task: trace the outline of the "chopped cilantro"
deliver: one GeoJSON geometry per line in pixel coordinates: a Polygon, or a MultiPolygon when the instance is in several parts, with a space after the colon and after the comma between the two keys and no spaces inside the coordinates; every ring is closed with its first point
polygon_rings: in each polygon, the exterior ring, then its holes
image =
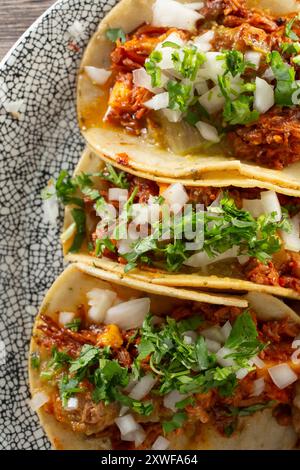
{"type": "Polygon", "coordinates": [[[75,318],[75,319],[65,325],[66,328],[72,330],[70,331],[78,332],[80,328],[81,322],[81,318],[75,318]]]}
{"type": "Polygon", "coordinates": [[[41,361],[40,356],[38,352],[35,352],[30,355],[30,363],[32,368],[35,369],[39,369],[40,367],[40,363],[41,361]]]}
{"type": "Polygon", "coordinates": [[[204,54],[199,52],[195,46],[187,46],[182,49],[182,55],[178,51],[174,51],[172,55],[172,59],[175,69],[180,73],[182,77],[194,81],[200,66],[205,62],[206,58],[204,54]]]}
{"type": "Polygon", "coordinates": [[[122,44],[126,42],[126,35],[124,31],[120,28],[109,28],[111,29],[107,29],[105,33],[107,39],[111,41],[111,42],[115,42],[118,40],[120,40],[122,44]]]}
{"type": "Polygon", "coordinates": [[[176,81],[177,80],[170,80],[167,85],[167,90],[169,94],[169,108],[175,110],[179,110],[183,112],[187,111],[191,97],[192,87],[191,85],[187,85],[176,81]]]}
{"type": "Polygon", "coordinates": [[[102,255],[105,248],[107,248],[110,252],[114,252],[116,251],[116,247],[111,240],[107,237],[106,237],[102,239],[97,239],[95,243],[95,254],[97,257],[102,255]]]}
{"type": "Polygon", "coordinates": [[[187,414],[184,412],[177,412],[179,413],[175,413],[170,421],[166,421],[162,422],[162,427],[165,434],[167,434],[177,429],[181,428],[184,423],[187,419],[187,414]]]}
{"type": "Polygon", "coordinates": [[[267,59],[271,67],[276,80],[275,94],[274,95],[276,104],[284,106],[289,106],[293,105],[292,96],[295,90],[294,86],[295,80],[295,69],[284,61],[278,51],[273,51],[267,55],[267,59]]]}
{"type": "Polygon", "coordinates": [[[158,51],[153,51],[148,58],[145,63],[145,67],[146,71],[151,78],[151,83],[152,87],[157,87],[161,86],[161,70],[157,65],[162,59],[162,53],[158,51]]]}
{"type": "Polygon", "coordinates": [[[71,210],[71,214],[73,218],[76,225],[76,232],[72,245],[69,250],[69,252],[74,253],[78,252],[81,247],[85,237],[86,233],[86,217],[85,213],[83,209],[75,208],[71,210]]]}
{"type": "Polygon", "coordinates": [[[243,55],[240,51],[236,50],[227,50],[229,51],[224,51],[220,57],[225,57],[225,61],[226,69],[225,74],[229,73],[230,72],[233,77],[234,77],[239,74],[241,75],[245,70],[245,69],[249,64],[244,60],[244,56],[243,55]]]}
{"type": "Polygon", "coordinates": [[[63,375],[58,384],[62,406],[65,408],[67,405],[68,399],[74,395],[75,394],[83,391],[83,389],[79,387],[79,383],[77,379],[73,378],[69,378],[67,375],[63,375]]]}
{"type": "Polygon", "coordinates": [[[129,183],[126,176],[125,172],[116,170],[111,164],[106,163],[106,165],[104,171],[100,173],[98,173],[95,175],[110,182],[116,187],[118,187],[124,189],[128,189],[129,187],[129,183]]]}
{"type": "Polygon", "coordinates": [[[297,34],[292,30],[292,28],[296,20],[298,20],[298,16],[297,16],[288,21],[288,22],[285,27],[285,36],[294,41],[297,41],[299,38],[297,34]]]}

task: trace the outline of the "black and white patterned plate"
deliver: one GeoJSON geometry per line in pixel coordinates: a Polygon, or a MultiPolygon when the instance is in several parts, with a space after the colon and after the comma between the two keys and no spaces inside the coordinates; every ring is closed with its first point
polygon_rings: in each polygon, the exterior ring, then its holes
{"type": "Polygon", "coordinates": [[[75,104],[75,91],[76,75],[84,47],[100,20],[119,0],[61,0],[43,15],[24,35],[0,65],[0,270],[0,310],[0,449],[45,449],[50,447],[35,415],[28,406],[29,395],[27,375],[27,359],[29,343],[33,321],[45,292],[63,268],[62,255],[59,240],[59,228],[57,224],[51,226],[43,217],[43,204],[40,198],[41,191],[51,176],[57,176],[61,168],[72,171],[84,146],[77,126],[75,104]]]}

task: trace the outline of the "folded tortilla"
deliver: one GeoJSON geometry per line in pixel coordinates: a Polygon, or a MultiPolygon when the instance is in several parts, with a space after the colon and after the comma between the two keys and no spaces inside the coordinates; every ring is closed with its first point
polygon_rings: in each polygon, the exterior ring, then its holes
{"type": "MultiPolygon", "coordinates": [[[[200,152],[194,154],[180,155],[150,143],[140,136],[131,135],[119,128],[112,128],[103,124],[99,110],[103,108],[107,99],[101,87],[97,85],[88,77],[85,67],[90,66],[98,68],[110,68],[110,56],[113,46],[111,42],[106,38],[105,33],[109,28],[121,28],[127,33],[131,32],[144,23],[151,23],[153,0],[121,0],[101,22],[89,44],[83,58],[79,73],[77,98],[78,102],[78,118],[83,135],[93,151],[114,163],[121,164],[125,160],[129,171],[142,172],[152,178],[160,177],[168,179],[180,178],[198,182],[204,178],[213,179],[215,174],[222,174],[229,178],[244,178],[248,181],[253,180],[261,181],[265,185],[271,185],[298,191],[300,190],[300,162],[293,163],[282,170],[276,170],[223,155],[222,148],[212,155],[205,155],[200,152]]],[[[299,11],[299,4],[295,0],[285,1],[261,0],[263,1],[249,1],[248,5],[266,9],[275,14],[286,14],[299,11]]],[[[179,1],[185,4],[185,0],[179,1]]]]}
{"type": "MultiPolygon", "coordinates": [[[[67,347],[76,345],[76,333],[72,333],[59,323],[59,312],[70,312],[84,319],[89,309],[87,293],[95,289],[114,292],[121,303],[134,298],[149,297],[151,313],[160,316],[164,316],[176,308],[191,305],[191,300],[201,300],[201,294],[196,297],[188,292],[162,287],[154,289],[152,285],[131,281],[131,288],[125,279],[118,278],[112,273],[79,264],[69,266],[52,285],[42,304],[34,326],[30,349],[29,373],[31,394],[33,398],[32,403],[36,400],[44,400],[44,404],[39,406],[38,413],[42,425],[54,449],[62,450],[107,450],[112,448],[112,439],[117,434],[110,417],[106,412],[106,407],[102,408],[102,417],[90,421],[80,407],[87,406],[85,400],[91,405],[89,396],[80,393],[79,409],[66,411],[61,408],[57,386],[57,381],[62,376],[60,370],[52,378],[42,379],[39,373],[47,371],[47,362],[51,356],[51,347],[57,347],[60,353],[67,352],[67,347]],[[33,367],[32,357],[39,360],[38,367],[33,367]],[[96,425],[101,431],[93,434],[96,425]],[[70,422],[78,425],[74,430],[70,422]],[[52,404],[54,399],[58,404],[52,404]]],[[[233,436],[225,437],[220,434],[212,423],[195,422],[187,427],[184,433],[168,433],[169,449],[292,449],[296,447],[297,435],[292,425],[280,426],[272,415],[273,406],[265,408],[248,416],[238,418],[233,436]]],[[[260,321],[288,321],[295,325],[299,323],[299,316],[280,301],[267,295],[267,299],[256,299],[260,306],[255,314],[260,321]],[[278,308],[263,310],[266,303],[279,302],[278,308]]],[[[152,417],[152,421],[158,426],[161,417],[152,417]]],[[[251,304],[256,301],[251,296],[243,300],[251,304]]],[[[147,425],[147,416],[142,419],[142,426],[147,425]]],[[[294,424],[297,429],[298,418],[296,413],[294,424]]],[[[116,405],[111,404],[113,411],[116,405]]],[[[229,311],[231,307],[223,307],[229,311]]],[[[99,332],[103,330],[101,324],[99,332]]],[[[128,440],[125,445],[129,445],[128,440]]]]}

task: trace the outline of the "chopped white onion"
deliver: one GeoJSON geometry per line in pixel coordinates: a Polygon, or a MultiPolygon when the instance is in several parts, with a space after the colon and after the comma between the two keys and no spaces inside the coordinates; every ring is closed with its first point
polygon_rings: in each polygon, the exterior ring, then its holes
{"type": "Polygon", "coordinates": [[[154,26],[164,26],[175,27],[181,29],[190,30],[194,30],[197,21],[204,17],[198,13],[178,2],[173,0],[156,0],[152,8],[153,12],[153,16],[151,24],[154,26]]]}
{"type": "Polygon", "coordinates": [[[202,121],[197,121],[196,126],[203,138],[208,141],[216,143],[220,141],[220,137],[219,137],[217,129],[213,126],[207,123],[202,121]]]}
{"type": "Polygon", "coordinates": [[[195,331],[189,330],[184,332],[183,331],[183,336],[186,343],[189,344],[195,343],[198,337],[197,333],[195,331]],[[189,341],[190,339],[190,343],[189,341]]]}
{"type": "Polygon", "coordinates": [[[187,8],[189,8],[193,10],[197,10],[201,9],[204,5],[204,3],[202,2],[193,2],[191,3],[184,3],[184,6],[187,8]]]}
{"type": "Polygon", "coordinates": [[[300,348],[300,339],[294,339],[294,341],[292,343],[292,348],[295,349],[300,348]]]}
{"type": "Polygon", "coordinates": [[[141,225],[149,222],[150,217],[149,216],[149,211],[150,207],[146,204],[137,203],[132,205],[132,213],[131,213],[133,220],[136,225],[141,225]]]}
{"type": "Polygon", "coordinates": [[[290,385],[299,379],[297,375],[290,367],[287,363],[283,363],[272,367],[268,369],[268,372],[271,378],[274,383],[279,389],[283,389],[290,385]]]}
{"type": "Polygon", "coordinates": [[[137,431],[139,428],[139,426],[132,415],[129,414],[124,416],[116,418],[115,422],[118,427],[120,431],[122,436],[126,436],[130,433],[137,431]]]}
{"type": "Polygon", "coordinates": [[[94,83],[98,85],[103,85],[106,83],[112,72],[101,68],[97,68],[92,66],[84,66],[85,70],[88,76],[91,80],[94,83]]]}
{"type": "Polygon", "coordinates": [[[189,198],[186,191],[184,187],[181,183],[175,183],[173,184],[172,184],[164,191],[162,195],[172,211],[176,213],[181,211],[184,205],[188,202],[189,198]]]}
{"type": "Polygon", "coordinates": [[[112,307],[107,311],[104,323],[109,324],[117,324],[121,328],[127,330],[132,328],[136,328],[141,327],[144,320],[150,309],[150,298],[138,298],[140,299],[135,299],[125,302],[123,302],[116,306],[112,307]]]}
{"type": "Polygon", "coordinates": [[[125,415],[129,409],[129,407],[127,406],[122,405],[119,412],[119,417],[121,417],[125,415]]]}
{"type": "Polygon", "coordinates": [[[231,357],[225,357],[229,355],[234,351],[226,347],[222,347],[216,354],[217,361],[221,366],[226,367],[234,366],[235,364],[235,362],[233,358],[231,357]]]}
{"type": "Polygon", "coordinates": [[[122,433],[121,435],[121,439],[124,441],[129,441],[134,442],[135,446],[136,447],[137,447],[145,440],[146,436],[146,434],[140,424],[138,424],[136,430],[128,433],[124,435],[122,433]]]}
{"type": "Polygon", "coordinates": [[[168,449],[170,445],[170,441],[166,439],[166,438],[162,436],[158,436],[156,440],[155,441],[152,446],[152,450],[166,450],[168,449]]]}
{"type": "MultiPolygon", "coordinates": [[[[172,32],[165,38],[163,42],[159,43],[155,48],[159,50],[164,49],[167,47],[163,47],[164,43],[169,42],[175,43],[176,44],[181,47],[185,44],[185,43],[179,34],[175,32],[172,32]]],[[[172,47],[172,49],[174,53],[174,49],[172,47]]]]}
{"type": "Polygon", "coordinates": [[[248,262],[250,258],[248,255],[241,255],[237,256],[237,258],[238,262],[242,265],[248,262]]]}
{"type": "Polygon", "coordinates": [[[298,365],[300,364],[300,347],[297,347],[299,348],[295,350],[291,356],[291,360],[293,364],[298,365]]]}
{"type": "Polygon", "coordinates": [[[193,41],[193,43],[197,48],[200,52],[206,52],[210,51],[212,47],[211,42],[213,40],[214,36],[214,31],[210,30],[205,33],[201,35],[196,37],[193,41]]]}
{"type": "Polygon", "coordinates": [[[60,312],[58,318],[58,320],[59,324],[64,326],[69,323],[74,319],[75,313],[73,312],[69,312],[65,311],[67,312],[60,312]]]}
{"type": "Polygon", "coordinates": [[[200,96],[208,92],[209,89],[206,81],[204,80],[203,80],[196,82],[194,85],[197,92],[200,96]]]}
{"type": "Polygon", "coordinates": [[[256,355],[257,356],[253,356],[249,361],[249,365],[255,365],[257,368],[262,369],[265,367],[265,362],[256,355]]]}
{"type": "Polygon", "coordinates": [[[204,94],[199,98],[199,102],[206,110],[209,114],[213,114],[223,109],[223,107],[225,103],[225,99],[221,92],[219,87],[215,86],[204,94]]]}
{"type": "Polygon", "coordinates": [[[134,399],[139,400],[143,399],[151,390],[155,384],[156,380],[151,374],[147,374],[138,381],[129,394],[130,397],[134,399]]]}
{"type": "Polygon", "coordinates": [[[146,89],[152,92],[155,92],[155,88],[152,87],[151,82],[151,78],[144,68],[140,68],[133,71],[133,82],[136,86],[145,88],[146,89]]]}
{"type": "Polygon", "coordinates": [[[292,227],[292,231],[289,233],[282,231],[281,232],[281,236],[284,242],[285,248],[292,251],[296,252],[300,252],[300,219],[298,214],[289,220],[290,222],[292,227]]]}
{"type": "Polygon", "coordinates": [[[265,71],[262,76],[262,78],[267,80],[270,81],[274,80],[275,78],[275,76],[271,67],[268,67],[265,71]]]}
{"type": "Polygon", "coordinates": [[[143,105],[150,109],[157,110],[163,109],[168,107],[169,103],[169,94],[168,92],[164,92],[158,94],[154,96],[149,100],[143,103],[143,105]]]}
{"type": "Polygon", "coordinates": [[[87,317],[93,322],[98,323],[102,323],[108,310],[114,303],[117,297],[117,294],[111,290],[95,288],[86,293],[88,301],[88,304],[90,307],[87,313],[87,317]]]}
{"type": "Polygon", "coordinates": [[[32,398],[30,401],[30,406],[33,411],[37,411],[39,409],[45,404],[49,401],[49,396],[45,393],[41,391],[33,394],[32,398]]]}
{"type": "Polygon", "coordinates": [[[258,292],[249,292],[245,295],[245,299],[248,300],[249,305],[253,308],[257,316],[261,320],[266,321],[283,319],[290,316],[294,314],[293,310],[289,307],[281,300],[269,294],[262,293],[258,292]]]}
{"type": "Polygon", "coordinates": [[[77,397],[70,397],[67,402],[67,404],[65,408],[68,411],[73,411],[77,409],[79,405],[79,401],[77,397]]]}
{"type": "Polygon", "coordinates": [[[254,65],[256,70],[258,69],[260,64],[261,58],[261,53],[254,51],[247,51],[246,53],[245,51],[244,57],[245,61],[246,61],[254,65]]]}
{"type": "Polygon", "coordinates": [[[221,327],[216,325],[211,327],[210,327],[201,331],[200,334],[207,339],[209,339],[215,342],[222,344],[224,343],[224,336],[221,330],[221,327]]]}
{"type": "Polygon", "coordinates": [[[261,194],[261,200],[265,213],[269,214],[276,211],[276,215],[274,219],[276,221],[280,221],[282,217],[282,215],[281,206],[276,193],[275,191],[268,190],[270,191],[263,191],[261,194]]]}
{"type": "Polygon", "coordinates": [[[250,371],[246,368],[241,368],[236,372],[235,376],[236,374],[237,379],[241,380],[247,376],[249,372],[250,371]]]}
{"type": "Polygon", "coordinates": [[[167,109],[163,109],[162,112],[164,115],[168,120],[169,121],[175,123],[180,121],[182,116],[182,114],[180,111],[176,110],[167,109]]]}
{"type": "Polygon", "coordinates": [[[197,75],[199,79],[201,77],[204,79],[209,79],[213,81],[217,84],[218,82],[218,76],[223,75],[225,68],[225,61],[221,58],[222,54],[219,52],[207,52],[205,61],[199,70],[197,75]]]}
{"type": "Polygon", "coordinates": [[[205,338],[205,342],[208,350],[210,352],[216,353],[221,347],[221,344],[219,342],[212,340],[208,338],[205,338]]]}
{"type": "Polygon", "coordinates": [[[263,79],[256,77],[256,87],[254,93],[254,100],[253,107],[260,113],[264,113],[270,109],[274,105],[275,101],[274,94],[274,90],[273,86],[268,83],[263,79]]]}
{"type": "Polygon", "coordinates": [[[249,212],[254,218],[257,218],[265,212],[264,209],[262,202],[260,199],[252,199],[254,200],[248,199],[243,199],[243,208],[244,210],[249,212]]]}
{"type": "Polygon", "coordinates": [[[232,328],[231,324],[230,324],[229,320],[221,327],[221,331],[224,337],[224,343],[227,340],[230,335],[232,328]]]}
{"type": "Polygon", "coordinates": [[[238,247],[236,246],[228,250],[223,253],[211,258],[204,252],[196,253],[187,259],[183,264],[189,266],[197,268],[198,267],[204,267],[209,265],[210,264],[214,263],[230,258],[236,258],[238,253],[238,247]]]}
{"type": "Polygon", "coordinates": [[[179,402],[183,400],[188,397],[188,395],[179,393],[177,390],[173,390],[166,395],[164,396],[163,403],[164,407],[170,409],[175,412],[177,409],[175,405],[179,402]]]}
{"type": "Polygon", "coordinates": [[[74,222],[61,234],[60,238],[62,243],[64,243],[74,236],[76,232],[76,223],[74,222]]]}
{"type": "Polygon", "coordinates": [[[127,200],[128,196],[128,190],[119,188],[109,188],[108,195],[109,200],[112,201],[121,201],[123,202],[127,200]]]}
{"type": "Polygon", "coordinates": [[[132,244],[134,243],[134,240],[130,239],[121,239],[123,240],[119,240],[117,244],[118,248],[118,253],[122,255],[127,253],[131,251],[132,244]]]}
{"type": "Polygon", "coordinates": [[[265,388],[265,382],[264,378],[259,378],[253,382],[253,387],[251,396],[258,396],[262,394],[265,388]]]}

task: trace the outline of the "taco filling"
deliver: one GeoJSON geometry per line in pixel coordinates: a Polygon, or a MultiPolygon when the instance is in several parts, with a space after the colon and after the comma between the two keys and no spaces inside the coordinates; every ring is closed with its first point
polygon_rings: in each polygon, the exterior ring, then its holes
{"type": "MultiPolygon", "coordinates": [[[[101,117],[102,125],[118,127],[147,139],[177,154],[183,155],[198,152],[215,155],[221,151],[229,156],[248,161],[252,161],[269,168],[280,170],[289,165],[300,160],[299,87],[300,41],[300,23],[297,14],[275,16],[258,9],[249,8],[243,0],[213,0],[184,4],[171,0],[155,0],[152,9],[152,21],[127,34],[121,28],[106,29],[106,38],[115,43],[111,56],[111,66],[108,70],[85,66],[85,72],[93,83],[103,87],[102,104],[96,107],[97,123],[101,117]]],[[[81,123],[84,128],[92,124],[91,111],[81,123]]]]}
{"type": "MultiPolygon", "coordinates": [[[[237,438],[244,418],[269,409],[281,427],[294,425],[296,432],[300,431],[299,410],[299,391],[296,385],[300,373],[299,356],[299,322],[274,310],[271,316],[255,314],[254,310],[204,304],[186,301],[166,312],[166,317],[151,314],[149,297],[124,300],[111,290],[95,288],[86,293],[85,305],[81,304],[73,311],[57,311],[54,315],[40,314],[33,336],[35,346],[31,356],[31,373],[38,375],[42,390],[31,399],[36,409],[42,407],[44,412],[75,433],[109,439],[113,449],[166,449],[173,446],[180,448],[201,448],[206,425],[212,428],[218,436],[237,438]]],[[[270,302],[273,296],[254,297],[260,305],[260,310],[264,310],[264,302],[270,302]]]]}
{"type": "Polygon", "coordinates": [[[72,178],[63,171],[56,183],[56,194],[68,208],[71,220],[62,236],[65,251],[73,253],[87,251],[91,257],[98,258],[105,257],[122,264],[126,273],[136,267],[153,272],[161,272],[224,276],[251,281],[256,284],[289,288],[300,294],[300,254],[299,220],[300,199],[257,188],[246,189],[233,187],[223,188],[204,187],[190,188],[177,183],[168,186],[134,176],[118,170],[107,164],[103,171],[92,174],[82,173],[72,178]]]}

